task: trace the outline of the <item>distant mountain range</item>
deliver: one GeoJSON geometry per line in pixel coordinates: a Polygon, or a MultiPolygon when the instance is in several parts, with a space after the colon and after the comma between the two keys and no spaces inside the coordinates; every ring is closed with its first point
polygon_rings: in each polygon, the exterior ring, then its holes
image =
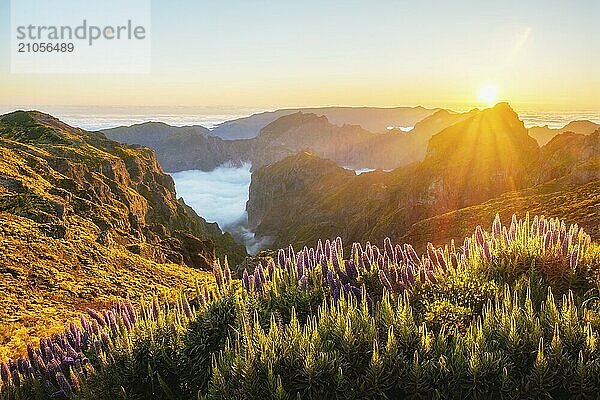
{"type": "Polygon", "coordinates": [[[542,146],[549,142],[553,137],[561,133],[570,132],[584,134],[590,134],[600,128],[600,125],[587,120],[578,120],[570,122],[561,128],[554,129],[547,126],[538,126],[529,128],[529,134],[538,141],[539,145],[542,146]]]}
{"type": "MultiPolygon", "coordinates": [[[[506,104],[499,104],[491,109],[471,112],[467,118],[442,130],[431,137],[423,161],[395,169],[388,173],[377,171],[356,176],[311,153],[300,153],[259,169],[253,174],[247,210],[251,226],[258,234],[274,238],[274,246],[314,244],[317,238],[339,235],[350,241],[382,241],[385,236],[400,237],[408,235],[414,225],[429,218],[480,204],[508,193],[517,193],[517,198],[526,198],[534,193],[547,193],[551,189],[558,195],[564,191],[570,193],[574,188],[590,184],[585,193],[600,191],[600,163],[599,130],[591,135],[561,134],[541,149],[513,110],[506,104]],[[525,192],[528,188],[539,188],[549,182],[555,182],[546,188],[525,192]]],[[[600,203],[581,203],[591,216],[600,213],[600,203]]],[[[508,214],[524,209],[517,204],[500,208],[508,214]]],[[[493,215],[486,214],[481,220],[490,219],[493,215]]]]}
{"type": "Polygon", "coordinates": [[[390,108],[368,107],[331,107],[284,109],[260,113],[230,121],[225,122],[215,127],[212,131],[213,135],[229,140],[238,139],[249,139],[257,136],[262,128],[282,117],[300,112],[320,116],[325,116],[333,125],[358,125],[371,132],[383,132],[390,127],[410,127],[438,110],[419,107],[394,107],[390,108]]]}
{"type": "MultiPolygon", "coordinates": [[[[101,131],[109,138],[126,143],[144,145],[155,150],[161,166],[169,172],[175,172],[194,169],[209,171],[224,163],[240,164],[248,161],[256,169],[302,151],[307,151],[324,158],[335,161],[338,165],[358,169],[366,168],[389,170],[424,159],[429,140],[433,135],[450,126],[473,116],[480,111],[476,109],[463,113],[458,113],[446,110],[431,110],[420,107],[384,109],[331,107],[323,108],[294,110],[290,109],[258,114],[224,123],[212,130],[199,126],[175,127],[162,123],[151,122],[101,131]],[[414,128],[408,132],[397,128],[408,124],[414,128]],[[230,140],[239,137],[246,138],[230,140]]],[[[545,127],[532,127],[527,132],[543,146],[557,134],[570,131],[575,133],[590,134],[600,126],[590,121],[575,121],[558,130],[545,127]]]]}
{"type": "MultiPolygon", "coordinates": [[[[272,163],[301,151],[309,151],[336,162],[340,165],[358,168],[392,169],[421,159],[425,153],[427,142],[431,136],[442,129],[468,117],[472,112],[462,114],[443,110],[436,111],[432,114],[421,108],[410,109],[413,115],[428,115],[415,124],[413,131],[405,132],[399,129],[384,129],[379,133],[375,133],[359,125],[346,124],[336,125],[325,116],[300,111],[282,116],[262,127],[256,137],[239,140],[225,140],[214,136],[215,132],[202,127],[173,127],[165,124],[151,122],[125,127],[120,127],[101,131],[109,138],[126,143],[144,145],[155,150],[159,161],[165,170],[172,172],[194,169],[209,171],[226,162],[237,164],[249,161],[255,168],[272,163]]],[[[385,118],[378,122],[380,126],[386,125],[391,119],[385,118]]],[[[264,123],[267,119],[248,119],[254,123],[264,123]]],[[[374,116],[382,113],[387,109],[373,109],[374,116]]],[[[376,125],[375,116],[367,121],[371,127],[376,125]]],[[[232,124],[246,124],[243,120],[233,120],[232,124]]],[[[339,119],[344,113],[339,111],[333,116],[339,119]]]]}

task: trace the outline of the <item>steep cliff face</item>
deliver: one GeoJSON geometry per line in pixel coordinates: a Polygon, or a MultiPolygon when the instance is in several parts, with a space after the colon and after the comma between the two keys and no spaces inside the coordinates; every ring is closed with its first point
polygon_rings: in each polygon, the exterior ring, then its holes
{"type": "Polygon", "coordinates": [[[234,254],[242,255],[230,236],[222,233],[216,224],[209,224],[176,198],[173,179],[162,171],[152,151],[146,148],[123,145],[107,139],[101,134],[90,133],[69,126],[48,115],[36,112],[16,112],[0,117],[0,150],[2,154],[0,177],[0,211],[26,217],[46,226],[57,236],[67,238],[77,226],[72,224],[75,217],[89,221],[98,231],[98,241],[107,244],[118,244],[153,261],[182,263],[199,268],[208,268],[217,255],[223,256],[225,250],[234,250],[234,254]]]}
{"type": "Polygon", "coordinates": [[[249,199],[247,203],[248,221],[249,227],[259,235],[268,236],[286,228],[281,222],[294,226],[296,222],[302,220],[302,215],[289,214],[290,210],[302,209],[303,205],[314,192],[332,190],[335,185],[355,176],[354,172],[338,167],[334,162],[322,159],[310,153],[301,152],[277,163],[261,168],[254,172],[249,192],[249,199]],[[282,204],[289,208],[281,208],[282,204]]]}
{"type": "Polygon", "coordinates": [[[161,123],[150,122],[127,127],[120,127],[102,131],[108,138],[119,142],[146,146],[156,151],[156,156],[162,168],[169,172],[197,169],[209,171],[226,162],[238,163],[242,161],[236,150],[239,146],[233,146],[232,142],[226,141],[211,135],[211,131],[200,126],[182,127],[176,127],[161,123]]]}
{"type": "Polygon", "coordinates": [[[382,240],[386,236],[399,238],[405,235],[413,224],[431,217],[479,204],[507,193],[516,193],[551,179],[549,171],[559,175],[565,179],[546,189],[558,191],[596,179],[590,172],[598,159],[592,155],[597,152],[594,135],[586,136],[586,143],[574,139],[562,157],[570,160],[567,167],[554,160],[554,146],[541,150],[508,104],[500,104],[493,108],[472,112],[470,117],[443,130],[431,138],[424,161],[399,168],[388,173],[377,171],[356,176],[342,174],[343,169],[333,165],[327,173],[322,173],[324,160],[305,158],[300,181],[306,181],[307,171],[312,171],[313,180],[298,187],[288,187],[284,194],[269,194],[268,187],[277,176],[293,181],[297,176],[294,159],[290,157],[261,170],[254,175],[251,186],[255,191],[265,193],[258,204],[255,196],[250,198],[247,209],[258,215],[255,219],[258,233],[264,232],[275,238],[275,245],[298,245],[311,244],[320,237],[339,235],[350,241],[382,240]],[[581,154],[589,154],[583,159],[576,158],[581,154]],[[580,179],[576,181],[571,178],[577,173],[580,179]],[[570,178],[563,177],[568,169],[570,178]],[[589,171],[585,177],[583,171],[589,171]]]}
{"type": "Polygon", "coordinates": [[[152,151],[146,148],[123,145],[96,134],[73,128],[47,115],[36,112],[15,112],[0,117],[0,294],[0,359],[5,359],[4,349],[14,354],[24,351],[26,343],[57,332],[70,319],[89,307],[104,307],[129,298],[134,302],[162,293],[177,295],[181,290],[195,286],[196,281],[209,280],[208,273],[202,270],[210,267],[215,258],[229,254],[240,261],[246,252],[227,235],[223,235],[216,224],[209,224],[176,198],[172,179],[162,172],[152,151]]]}

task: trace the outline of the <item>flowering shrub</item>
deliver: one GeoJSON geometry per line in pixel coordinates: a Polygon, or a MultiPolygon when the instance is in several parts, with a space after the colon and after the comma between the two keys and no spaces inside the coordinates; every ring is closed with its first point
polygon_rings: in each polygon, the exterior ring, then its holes
{"type": "Polygon", "coordinates": [[[598,277],[600,250],[581,229],[550,218],[516,219],[505,227],[497,216],[489,233],[479,227],[459,247],[452,243],[442,248],[430,244],[421,256],[409,244],[395,245],[387,238],[381,247],[368,243],[345,248],[340,238],[297,251],[290,247],[234,280],[227,263],[214,265],[215,288],[199,287],[190,302],[186,293],[175,299],[153,299],[136,310],[128,301],[105,311],[90,310],[77,321],[70,322],[63,333],[41,340],[38,347],[30,346],[26,357],[0,364],[0,399],[80,398],[85,399],[153,399],[325,398],[565,398],[570,397],[593,398],[600,388],[598,277]]]}

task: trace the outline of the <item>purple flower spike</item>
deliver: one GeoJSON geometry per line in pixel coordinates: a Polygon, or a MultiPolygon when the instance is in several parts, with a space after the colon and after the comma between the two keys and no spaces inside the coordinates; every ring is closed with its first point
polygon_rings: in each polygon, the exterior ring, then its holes
{"type": "Polygon", "coordinates": [[[247,269],[244,269],[243,273],[242,282],[243,287],[246,291],[250,291],[250,280],[249,275],[247,269]]]}
{"type": "Polygon", "coordinates": [[[343,246],[341,237],[338,236],[335,241],[337,253],[342,259],[343,257],[343,246]]]}
{"type": "Polygon", "coordinates": [[[578,262],[578,248],[575,248],[573,252],[571,254],[569,262],[570,262],[570,267],[572,270],[576,270],[578,262]]]}
{"type": "Polygon", "coordinates": [[[371,262],[368,257],[366,253],[363,253],[362,257],[361,258],[361,269],[362,267],[365,271],[370,272],[371,268],[371,262]]]}
{"type": "Polygon", "coordinates": [[[259,273],[258,266],[255,270],[253,277],[254,277],[254,288],[257,293],[261,293],[263,288],[263,283],[260,272],[259,273]]]}
{"type": "Polygon", "coordinates": [[[355,280],[358,276],[358,271],[353,260],[346,260],[344,261],[346,273],[349,277],[351,280],[355,280]]]}
{"type": "Polygon", "coordinates": [[[483,246],[484,240],[484,236],[482,228],[479,225],[476,227],[475,234],[476,241],[479,246],[483,246]]]}
{"type": "Polygon", "coordinates": [[[100,326],[102,327],[106,326],[106,322],[102,316],[95,310],[90,308],[87,308],[86,311],[90,317],[97,321],[100,326]]]}
{"type": "Polygon", "coordinates": [[[286,259],[285,255],[285,251],[282,249],[281,248],[278,252],[277,260],[278,264],[279,267],[283,268],[285,265],[286,259]]]}
{"type": "Polygon", "coordinates": [[[221,291],[223,287],[223,279],[221,267],[216,264],[213,267],[213,273],[218,289],[221,291]]]}
{"type": "Polygon", "coordinates": [[[390,292],[392,292],[392,286],[385,273],[383,270],[379,270],[379,278],[382,285],[383,286],[390,292]]]}
{"type": "Polygon", "coordinates": [[[391,240],[388,236],[384,240],[384,254],[388,256],[390,259],[394,259],[394,256],[395,252],[394,252],[391,240]]]}
{"type": "Polygon", "coordinates": [[[494,237],[498,237],[501,233],[502,231],[502,226],[499,214],[497,213],[493,222],[492,227],[492,232],[494,236],[494,237]]]}
{"type": "Polygon", "coordinates": [[[492,257],[491,252],[490,245],[489,241],[485,241],[484,244],[483,249],[483,253],[486,260],[487,261],[491,261],[492,257]]]}
{"type": "Polygon", "coordinates": [[[65,377],[60,371],[56,375],[56,380],[60,388],[66,397],[69,398],[74,397],[74,393],[71,387],[71,386],[65,377]]]}
{"type": "Polygon", "coordinates": [[[5,362],[4,362],[0,364],[0,376],[2,380],[4,383],[8,383],[11,374],[8,364],[5,362]]]}

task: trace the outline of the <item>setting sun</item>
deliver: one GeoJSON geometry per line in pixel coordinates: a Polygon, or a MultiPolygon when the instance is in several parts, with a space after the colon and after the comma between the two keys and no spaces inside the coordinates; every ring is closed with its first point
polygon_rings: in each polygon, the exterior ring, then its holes
{"type": "Polygon", "coordinates": [[[478,93],[478,100],[488,106],[495,104],[497,100],[498,94],[498,90],[497,86],[491,84],[487,84],[480,87],[478,93]]]}

